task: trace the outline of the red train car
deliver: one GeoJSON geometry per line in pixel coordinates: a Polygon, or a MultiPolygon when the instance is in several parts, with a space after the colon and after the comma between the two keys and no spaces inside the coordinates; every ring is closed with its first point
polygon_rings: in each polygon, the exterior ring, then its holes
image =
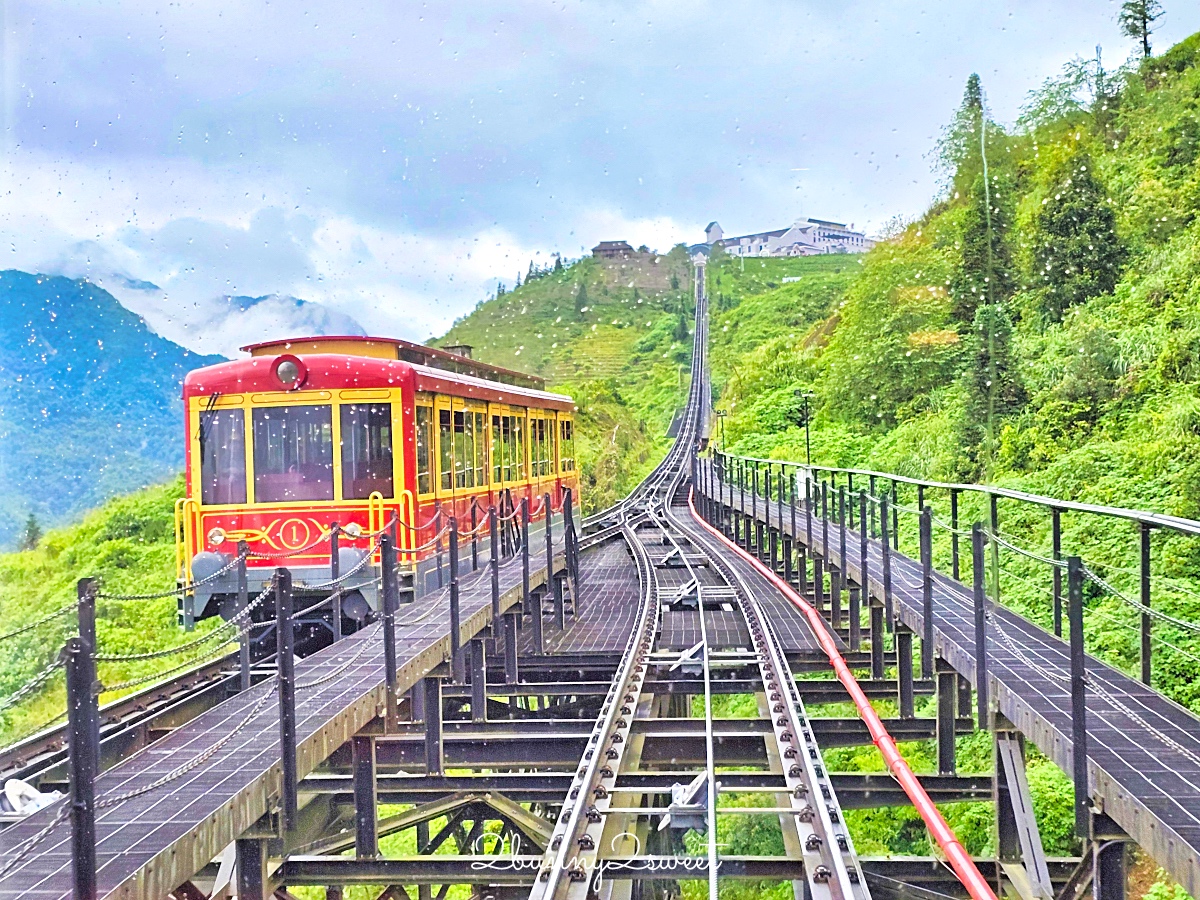
{"type": "Polygon", "coordinates": [[[249,590],[256,594],[277,565],[290,568],[297,592],[320,593],[319,586],[332,578],[331,533],[338,524],[340,572],[355,571],[343,584],[346,616],[361,622],[378,606],[378,555],[367,561],[380,531],[394,519],[402,565],[411,572],[417,597],[434,586],[440,573],[437,546],[420,549],[453,514],[465,533],[474,519],[486,533],[486,508],[527,499],[541,522],[540,497],[549,493],[555,510],[561,510],[566,488],[578,499],[572,398],[545,391],[541,379],[474,361],[468,357],[390,338],[314,337],[247,346],[248,357],[192,371],[183,385],[187,435],[186,494],[176,507],[178,577],[182,584],[195,586],[180,612],[185,621],[230,613],[237,596],[237,571],[229,566],[241,540],[247,543],[249,590]]]}

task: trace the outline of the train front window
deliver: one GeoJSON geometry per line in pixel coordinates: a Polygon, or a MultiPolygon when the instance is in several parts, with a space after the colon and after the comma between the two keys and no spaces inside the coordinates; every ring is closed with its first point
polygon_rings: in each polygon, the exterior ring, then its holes
{"type": "Polygon", "coordinates": [[[241,409],[203,411],[199,418],[200,468],[201,484],[201,503],[206,505],[221,504],[245,504],[246,498],[245,437],[244,413],[241,409]]]}
{"type": "Polygon", "coordinates": [[[376,404],[350,404],[341,406],[341,447],[342,493],[344,499],[366,499],[376,491],[386,498],[393,498],[393,461],[391,405],[386,403],[376,404]]]}
{"type": "Polygon", "coordinates": [[[333,456],[332,411],[329,405],[284,407],[261,407],[253,410],[254,468],[255,502],[283,502],[333,499],[333,456]]]}

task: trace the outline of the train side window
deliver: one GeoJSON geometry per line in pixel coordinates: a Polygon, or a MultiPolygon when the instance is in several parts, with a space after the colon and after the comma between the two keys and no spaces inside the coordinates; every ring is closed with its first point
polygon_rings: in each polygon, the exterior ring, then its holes
{"type": "Polygon", "coordinates": [[[201,503],[206,505],[219,504],[242,504],[246,503],[245,428],[243,409],[201,411],[199,419],[201,503]]]}
{"type": "Polygon", "coordinates": [[[560,423],[560,469],[564,472],[573,471],[575,467],[573,431],[573,420],[564,420],[560,423]]]}
{"type": "Polygon", "coordinates": [[[343,499],[367,499],[374,491],[386,498],[393,498],[393,453],[391,415],[391,403],[374,404],[346,404],[341,406],[341,462],[343,499]]]}
{"type": "Polygon", "coordinates": [[[474,462],[475,482],[477,487],[484,487],[487,483],[488,461],[488,446],[487,415],[482,412],[473,412],[474,424],[475,456],[474,462]]]}
{"type": "Polygon", "coordinates": [[[282,502],[333,499],[333,458],[332,407],[327,405],[284,407],[260,407],[253,410],[255,502],[282,502]]]}
{"type": "Polygon", "coordinates": [[[416,432],[415,438],[416,444],[416,469],[417,491],[420,496],[431,492],[433,488],[431,468],[431,449],[433,441],[432,426],[432,408],[424,406],[417,406],[415,410],[416,432]]]}
{"type": "Polygon", "coordinates": [[[536,452],[536,461],[533,467],[533,476],[538,477],[543,477],[549,474],[549,443],[546,426],[546,420],[540,416],[530,424],[536,427],[534,445],[536,452]]]}
{"type": "Polygon", "coordinates": [[[450,491],[453,485],[454,465],[454,452],[451,410],[441,408],[438,412],[439,418],[439,432],[438,436],[439,456],[439,479],[440,489],[444,491],[450,491]]]}
{"type": "Polygon", "coordinates": [[[504,460],[503,425],[504,417],[497,415],[492,415],[492,442],[493,484],[500,485],[504,480],[504,460]]]}
{"type": "Polygon", "coordinates": [[[513,426],[513,442],[515,461],[515,470],[514,480],[524,481],[527,477],[527,465],[525,416],[512,416],[513,426]]]}
{"type": "Polygon", "coordinates": [[[473,460],[474,438],[474,422],[470,412],[459,410],[453,412],[455,484],[456,488],[469,488],[474,486],[474,467],[473,460]]]}

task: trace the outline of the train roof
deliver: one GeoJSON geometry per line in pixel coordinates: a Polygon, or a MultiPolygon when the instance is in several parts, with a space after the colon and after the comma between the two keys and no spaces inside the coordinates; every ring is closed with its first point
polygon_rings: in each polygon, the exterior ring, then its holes
{"type": "Polygon", "coordinates": [[[285,353],[301,356],[316,354],[341,354],[349,356],[400,360],[410,363],[537,390],[545,390],[545,380],[540,377],[477,361],[465,356],[395,338],[360,336],[311,336],[262,342],[243,346],[242,350],[254,356],[275,356],[285,353]]]}
{"type": "MultiPolygon", "coordinates": [[[[461,396],[481,401],[526,405],[568,411],[574,410],[574,402],[569,396],[452,371],[379,356],[354,356],[338,353],[295,353],[306,348],[293,345],[283,353],[261,354],[193,370],[185,377],[183,388],[184,397],[281,391],[281,386],[274,374],[274,364],[279,355],[297,356],[302,360],[307,371],[300,390],[304,392],[364,389],[401,385],[411,377],[414,390],[461,396]]],[[[282,341],[277,347],[284,349],[282,341]]]]}

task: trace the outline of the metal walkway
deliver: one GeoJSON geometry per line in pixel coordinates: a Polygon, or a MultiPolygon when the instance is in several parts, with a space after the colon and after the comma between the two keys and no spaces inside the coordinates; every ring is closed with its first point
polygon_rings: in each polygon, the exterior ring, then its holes
{"type": "MultiPolygon", "coordinates": [[[[273,678],[216,706],[96,779],[97,871],[100,897],[162,898],[204,867],[277,805],[281,788],[278,701],[273,678]]],[[[387,702],[380,626],[375,624],[296,663],[297,764],[301,778],[381,715],[387,702]]],[[[65,818],[67,801],[61,801],[0,832],[0,871],[32,840],[35,844],[22,860],[0,879],[0,898],[64,900],[72,895],[70,827],[65,818]]],[[[398,689],[405,692],[451,656],[448,588],[401,608],[397,616],[398,689]]],[[[488,626],[492,619],[490,571],[485,566],[462,577],[460,601],[462,644],[488,626]]],[[[517,555],[500,565],[502,611],[522,602],[521,558],[517,555]]],[[[531,590],[546,584],[544,557],[542,568],[531,570],[531,590]]],[[[565,565],[561,554],[556,557],[556,573],[565,565]]]]}
{"type": "MultiPolygon", "coordinates": [[[[1092,803],[1137,842],[1193,896],[1200,894],[1200,718],[1158,693],[1090,655],[1086,659],[1089,780],[1092,803]]],[[[1066,772],[1073,771],[1069,644],[1006,608],[989,603],[986,655],[991,704],[1066,772]]],[[[976,658],[974,606],[971,588],[935,572],[933,579],[934,652],[975,684],[976,658]]],[[[826,557],[819,517],[814,513],[811,546],[803,512],[793,535],[790,511],[780,519],[775,500],[767,523],[767,499],[725,484],[723,502],[746,515],[785,532],[810,551],[826,557]]],[[[922,569],[918,562],[892,549],[890,557],[892,595],[898,620],[919,636],[922,632],[922,569]]],[[[868,570],[871,596],[883,599],[882,548],[878,540],[868,539],[868,570]]],[[[860,532],[847,529],[846,572],[852,581],[860,581],[860,532]]],[[[828,522],[830,561],[840,561],[840,525],[828,522]]]]}

